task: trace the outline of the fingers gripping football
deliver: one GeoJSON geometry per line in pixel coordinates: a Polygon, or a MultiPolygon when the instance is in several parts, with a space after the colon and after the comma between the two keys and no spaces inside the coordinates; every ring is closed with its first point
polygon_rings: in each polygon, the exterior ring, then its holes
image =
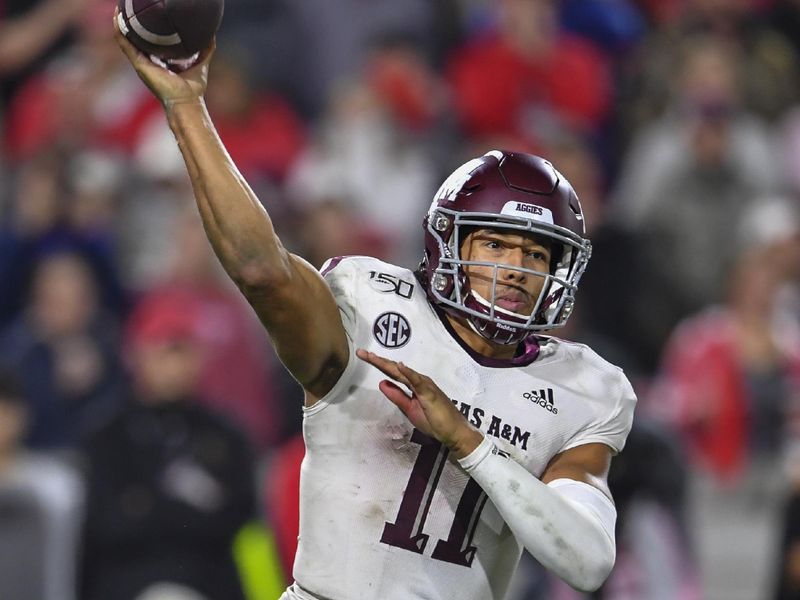
{"type": "Polygon", "coordinates": [[[190,68],[180,73],[172,72],[162,63],[160,64],[134,46],[120,30],[118,21],[115,15],[113,24],[115,32],[115,37],[120,47],[142,80],[165,106],[188,102],[194,102],[200,100],[205,92],[207,82],[209,65],[215,49],[215,43],[213,43],[201,53],[195,64],[190,68]]]}
{"type": "Polygon", "coordinates": [[[383,380],[379,385],[381,392],[400,409],[417,429],[443,443],[452,450],[458,459],[465,456],[481,443],[482,435],[471,427],[466,419],[430,377],[419,373],[401,362],[393,361],[364,350],[358,350],[356,354],[362,360],[377,368],[391,380],[383,380]],[[412,393],[408,394],[398,383],[407,387],[412,393]]]}

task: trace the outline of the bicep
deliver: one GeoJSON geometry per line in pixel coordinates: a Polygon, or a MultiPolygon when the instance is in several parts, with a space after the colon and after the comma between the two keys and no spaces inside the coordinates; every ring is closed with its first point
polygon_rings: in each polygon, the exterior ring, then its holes
{"type": "Polygon", "coordinates": [[[612,455],[611,447],[601,443],[589,443],[572,448],[558,454],[551,460],[541,477],[542,482],[546,484],[557,479],[570,479],[591,485],[599,489],[610,497],[607,481],[612,455]]]}
{"type": "Polygon", "coordinates": [[[349,348],[343,323],[332,292],[323,278],[309,263],[294,255],[288,255],[288,277],[279,284],[264,288],[244,290],[245,295],[268,332],[278,355],[283,364],[304,388],[316,397],[322,397],[331,389],[346,367],[349,357],[349,348]]]}

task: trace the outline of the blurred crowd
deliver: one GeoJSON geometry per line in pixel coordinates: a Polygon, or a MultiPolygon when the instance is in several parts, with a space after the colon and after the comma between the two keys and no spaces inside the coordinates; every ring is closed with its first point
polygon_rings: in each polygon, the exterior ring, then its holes
{"type": "MultiPolygon", "coordinates": [[[[634,430],[609,476],[619,511],[617,567],[597,598],[612,600],[781,600],[800,597],[800,0],[228,0],[205,99],[224,143],[268,210],[284,243],[319,267],[330,256],[366,253],[413,269],[422,257],[422,216],[441,179],[466,159],[496,147],[545,155],[569,178],[581,198],[594,251],[569,327],[554,334],[585,343],[627,371],[640,397],[634,430]]],[[[112,37],[113,0],[0,0],[0,598],[13,600],[274,600],[289,580],[296,538],[302,394],[276,359],[257,320],[215,261],[196,213],[185,168],[159,106],[138,79],[112,37]]],[[[582,599],[525,557],[509,600],[582,599]]]]}

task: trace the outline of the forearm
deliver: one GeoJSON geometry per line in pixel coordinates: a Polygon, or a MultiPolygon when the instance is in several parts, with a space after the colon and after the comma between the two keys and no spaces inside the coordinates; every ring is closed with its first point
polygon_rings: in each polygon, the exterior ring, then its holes
{"type": "Polygon", "coordinates": [[[615,560],[614,522],[617,515],[612,503],[600,491],[585,484],[560,480],[546,485],[513,460],[492,451],[494,446],[486,439],[474,452],[459,462],[487,494],[519,541],[541,564],[578,590],[592,591],[600,587],[610,573],[615,560]],[[564,494],[557,488],[565,483],[564,494]]]}
{"type": "Polygon", "coordinates": [[[237,284],[243,285],[256,280],[265,272],[279,273],[288,271],[288,255],[278,240],[268,214],[228,154],[218,136],[202,99],[167,105],[166,112],[169,124],[175,135],[187,167],[199,211],[210,242],[225,269],[237,284]]]}

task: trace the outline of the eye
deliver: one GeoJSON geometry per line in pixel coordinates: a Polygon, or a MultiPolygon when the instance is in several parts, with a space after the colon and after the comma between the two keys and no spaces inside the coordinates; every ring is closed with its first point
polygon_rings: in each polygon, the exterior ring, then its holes
{"type": "Polygon", "coordinates": [[[487,248],[492,249],[498,249],[500,248],[500,244],[496,241],[492,240],[486,240],[483,245],[487,248]]]}
{"type": "Polygon", "coordinates": [[[547,255],[543,251],[539,250],[533,250],[528,252],[529,257],[535,260],[540,260],[546,262],[549,260],[547,255]]]}

